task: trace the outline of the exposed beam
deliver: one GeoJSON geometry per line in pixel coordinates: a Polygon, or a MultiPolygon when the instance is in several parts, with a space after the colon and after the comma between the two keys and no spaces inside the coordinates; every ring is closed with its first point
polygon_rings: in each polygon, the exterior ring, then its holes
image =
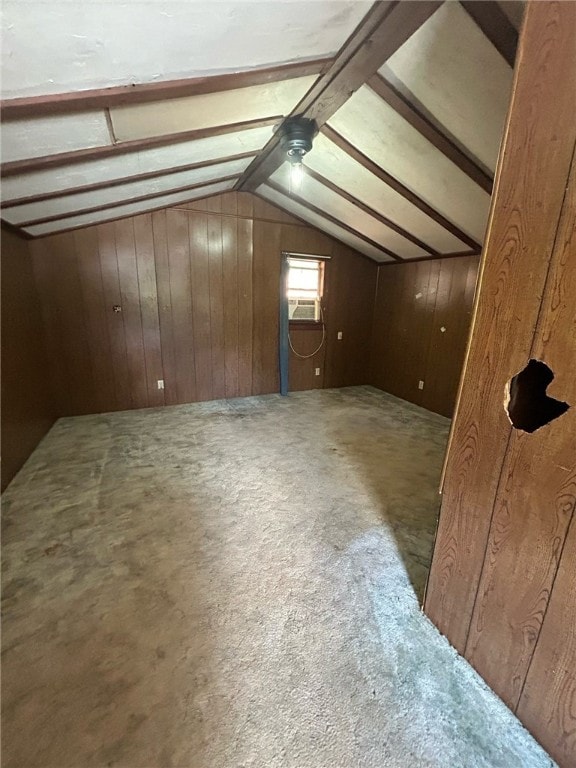
{"type": "Polygon", "coordinates": [[[452,234],[475,251],[481,250],[480,244],[424,201],[350,143],[330,126],[325,124],[322,131],[332,142],[372,173],[452,234]]]}
{"type": "Polygon", "coordinates": [[[507,16],[495,0],[473,0],[460,2],[462,6],[511,67],[514,67],[516,53],[518,42],[518,33],[507,16]]]}
{"type": "Polygon", "coordinates": [[[395,232],[427,252],[432,256],[438,257],[440,253],[383,215],[326,178],[306,166],[303,166],[306,174],[308,175],[361,210],[368,214],[395,232]]]}
{"type": "Polygon", "coordinates": [[[213,159],[191,164],[170,167],[134,175],[119,177],[90,184],[76,186],[35,195],[31,195],[2,201],[3,210],[27,204],[41,202],[77,194],[111,188],[129,183],[143,181],[182,172],[195,170],[254,157],[255,153],[252,151],[213,159]]]}
{"type": "Polygon", "coordinates": [[[194,184],[176,187],[161,191],[134,197],[124,200],[117,200],[113,202],[78,209],[64,214],[60,214],[23,221],[17,224],[18,227],[25,227],[52,222],[80,215],[116,208],[123,205],[127,205],[182,192],[191,191],[215,184],[235,180],[239,177],[237,173],[235,174],[200,182],[194,184]]]}
{"type": "Polygon", "coordinates": [[[39,157],[7,162],[0,167],[0,176],[7,177],[40,170],[110,157],[155,148],[236,132],[273,125],[282,119],[281,115],[266,118],[246,121],[179,133],[122,142],[116,144],[78,150],[39,157]]]}
{"type": "MultiPolygon", "coordinates": [[[[138,213],[126,214],[118,215],[114,216],[112,208],[110,217],[90,224],[82,224],[74,226],[70,226],[45,233],[35,235],[23,230],[18,233],[27,239],[39,239],[90,227],[125,219],[148,214],[153,212],[180,208],[188,204],[197,200],[205,200],[225,193],[221,191],[217,191],[203,196],[194,195],[188,200],[180,201],[172,205],[166,206],[166,204],[153,206],[138,213]]],[[[59,221],[65,222],[67,218],[61,218],[59,221]]]]}
{"type": "Polygon", "coordinates": [[[25,232],[18,227],[2,219],[0,221],[0,225],[2,229],[25,239],[28,240],[32,239],[32,236],[28,233],[25,232]]]}
{"type": "Polygon", "coordinates": [[[389,82],[377,73],[368,81],[367,85],[437,149],[449,159],[461,170],[484,190],[491,194],[494,180],[489,176],[420,112],[389,82]]]}
{"type": "Polygon", "coordinates": [[[0,104],[3,121],[38,117],[43,116],[109,108],[224,91],[318,74],[324,71],[332,62],[332,58],[323,58],[213,76],[205,76],[160,82],[127,85],[123,86],[2,100],[0,104]]]}
{"type": "Polygon", "coordinates": [[[330,222],[368,244],[398,262],[404,261],[401,257],[391,251],[381,244],[364,235],[325,211],[317,207],[293,192],[289,193],[274,181],[268,180],[265,185],[279,194],[298,203],[311,212],[330,222]]]}
{"type": "MultiPolygon", "coordinates": [[[[395,0],[375,3],[356,29],[344,44],[328,69],[316,82],[291,112],[290,116],[301,116],[315,120],[319,128],[331,117],[434,12],[442,3],[438,1],[418,0],[407,2],[395,0]]],[[[280,147],[278,135],[274,135],[241,178],[237,188],[250,191],[255,189],[274,173],[284,160],[284,155],[280,147]]]]}
{"type": "MultiPolygon", "coordinates": [[[[421,257],[411,259],[407,259],[402,263],[406,264],[425,261],[429,261],[439,259],[444,260],[449,259],[469,257],[473,256],[480,257],[480,252],[472,250],[471,251],[457,252],[458,253],[441,254],[437,256],[421,257]]],[[[382,266],[388,266],[395,265],[395,262],[384,262],[379,265],[382,266]]]]}

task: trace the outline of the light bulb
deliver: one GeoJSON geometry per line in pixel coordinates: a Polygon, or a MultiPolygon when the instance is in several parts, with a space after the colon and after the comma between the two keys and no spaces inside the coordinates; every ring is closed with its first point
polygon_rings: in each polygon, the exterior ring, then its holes
{"type": "Polygon", "coordinates": [[[290,176],[292,188],[299,188],[301,184],[304,172],[302,161],[291,164],[291,172],[290,176]]]}

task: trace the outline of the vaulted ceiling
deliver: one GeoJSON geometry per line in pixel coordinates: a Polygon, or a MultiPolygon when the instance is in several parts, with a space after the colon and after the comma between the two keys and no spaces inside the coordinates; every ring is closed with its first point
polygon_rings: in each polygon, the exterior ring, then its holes
{"type": "Polygon", "coordinates": [[[162,208],[234,189],[251,191],[381,263],[479,252],[484,236],[494,172],[508,104],[522,2],[362,2],[346,0],[246,2],[54,3],[5,1],[2,55],[2,221],[28,237],[37,237],[162,208]],[[305,176],[294,189],[276,130],[287,116],[314,118],[320,130],[305,161],[305,176]]]}

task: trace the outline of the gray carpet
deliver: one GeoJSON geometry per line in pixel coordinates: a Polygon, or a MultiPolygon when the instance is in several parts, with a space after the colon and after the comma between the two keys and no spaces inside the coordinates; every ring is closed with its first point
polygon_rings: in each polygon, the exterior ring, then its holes
{"type": "Polygon", "coordinates": [[[432,768],[540,768],[554,763],[420,612],[416,593],[423,590],[438,505],[437,487],[449,422],[366,386],[151,410],[59,420],[4,495],[4,587],[3,768],[363,768],[428,766],[432,768]]]}

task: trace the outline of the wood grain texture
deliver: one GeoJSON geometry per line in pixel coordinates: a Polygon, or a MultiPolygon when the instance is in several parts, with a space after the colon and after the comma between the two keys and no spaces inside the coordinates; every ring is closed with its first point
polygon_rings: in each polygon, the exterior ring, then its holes
{"type": "Polygon", "coordinates": [[[516,713],[525,726],[543,745],[562,768],[574,768],[576,764],[576,712],[574,704],[576,700],[576,604],[576,522],[573,515],[562,553],[552,593],[549,600],[545,618],[516,713]]]}
{"type": "Polygon", "coordinates": [[[392,394],[446,416],[452,415],[467,342],[479,259],[473,255],[446,260],[438,259],[379,268],[378,285],[375,302],[371,351],[371,383],[392,394]],[[424,382],[424,390],[418,387],[419,380],[424,382]]]}
{"type": "MultiPolygon", "coordinates": [[[[554,592],[559,561],[576,503],[576,408],[572,407],[563,416],[530,434],[513,429],[496,498],[483,570],[466,649],[467,657],[511,708],[517,707],[529,666],[537,644],[550,597],[554,592]]],[[[576,306],[574,299],[576,288],[576,165],[575,161],[554,247],[530,357],[546,362],[556,375],[548,390],[550,395],[576,406],[576,353],[573,333],[576,326],[576,306]]],[[[546,739],[556,746],[563,738],[565,712],[561,718],[549,722],[546,739]]],[[[540,657],[540,665],[551,664],[548,674],[554,676],[553,660],[540,657]]],[[[572,730],[576,732],[576,713],[573,713],[572,730]]],[[[573,600],[573,595],[566,593],[562,596],[568,602],[573,600]]]]}
{"type": "MultiPolygon", "coordinates": [[[[324,384],[326,347],[324,343],[315,355],[306,359],[300,359],[290,349],[289,364],[289,383],[290,391],[302,391],[323,388],[324,384]],[[320,376],[315,375],[315,368],[320,368],[320,376]]],[[[309,355],[319,348],[322,341],[322,329],[306,330],[293,326],[290,329],[290,336],[293,348],[301,355],[309,355]]]]}
{"type": "Polygon", "coordinates": [[[576,23],[576,7],[573,3],[530,3],[527,9],[514,80],[512,101],[497,172],[471,337],[446,465],[443,499],[437,538],[424,609],[460,653],[465,649],[487,543],[491,517],[511,427],[503,406],[505,385],[528,361],[563,200],[576,134],[576,64],[573,29],[576,23]]]}
{"type": "Polygon", "coordinates": [[[48,355],[43,341],[41,308],[36,290],[31,257],[28,243],[10,232],[2,231],[2,256],[1,269],[2,357],[1,448],[2,453],[1,486],[3,491],[53,423],[57,411],[52,394],[50,379],[47,375],[48,365],[48,355]]]}
{"type": "MultiPolygon", "coordinates": [[[[246,193],[229,193],[181,206],[34,241],[34,264],[50,360],[49,371],[61,415],[157,406],[266,393],[278,392],[278,317],[280,253],[287,250],[335,256],[330,264],[340,275],[338,284],[325,283],[331,299],[330,310],[343,330],[352,363],[332,365],[330,376],[325,378],[325,356],[332,355],[332,339],[314,359],[314,366],[295,364],[294,383],[297,388],[365,383],[367,332],[369,338],[373,288],[377,265],[273,206],[246,193]],[[320,366],[321,377],[308,375],[320,366]],[[158,380],[164,380],[164,389],[158,389],[158,380]]],[[[310,336],[302,340],[308,350],[310,336]]]]}
{"type": "Polygon", "coordinates": [[[326,266],[326,275],[325,318],[327,329],[325,372],[325,387],[353,386],[372,383],[370,379],[370,356],[372,333],[372,320],[378,272],[378,267],[367,259],[359,260],[353,250],[341,243],[335,243],[333,258],[326,266]],[[342,331],[342,339],[338,341],[337,334],[342,331]]]}

